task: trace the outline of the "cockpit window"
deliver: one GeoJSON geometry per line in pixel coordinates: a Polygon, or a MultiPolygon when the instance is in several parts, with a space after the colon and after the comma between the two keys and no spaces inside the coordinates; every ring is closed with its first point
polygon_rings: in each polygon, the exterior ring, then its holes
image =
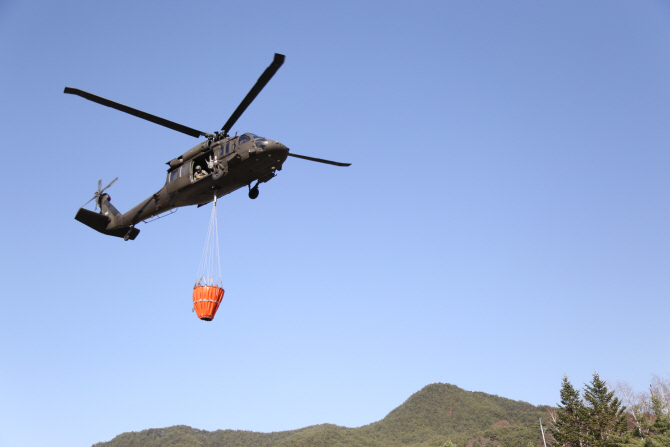
{"type": "Polygon", "coordinates": [[[257,138],[256,138],[254,142],[256,147],[261,149],[261,150],[265,148],[268,144],[268,140],[264,138],[259,138],[261,137],[257,138]]]}
{"type": "Polygon", "coordinates": [[[243,134],[243,135],[239,137],[238,144],[240,144],[240,145],[247,142],[251,140],[251,138],[249,135],[245,134],[243,134]]]}
{"type": "Polygon", "coordinates": [[[262,150],[268,145],[268,140],[263,137],[257,135],[252,133],[247,134],[251,136],[254,138],[254,143],[256,147],[262,150]]]}

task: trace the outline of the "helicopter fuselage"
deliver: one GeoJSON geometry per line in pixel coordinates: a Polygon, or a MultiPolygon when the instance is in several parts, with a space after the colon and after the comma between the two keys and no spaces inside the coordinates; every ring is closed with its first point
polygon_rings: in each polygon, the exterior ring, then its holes
{"type": "Polygon", "coordinates": [[[221,197],[246,186],[251,189],[252,182],[264,183],[273,178],[282,166],[288,155],[288,148],[281,143],[248,133],[242,135],[224,139],[215,142],[205,141],[194,147],[183,155],[168,162],[169,168],[165,185],[157,192],[120,217],[111,219],[108,229],[123,226],[130,226],[155,217],[163,213],[179,207],[195,205],[203,205],[212,201],[215,197],[221,197]]]}
{"type": "Polygon", "coordinates": [[[101,210],[99,214],[80,207],[75,219],[102,233],[133,240],[140,232],[134,225],[153,218],[176,208],[195,205],[201,206],[245,186],[249,186],[249,196],[255,199],[258,195],[258,184],[266,182],[276,176],[289,154],[289,149],[279,142],[266,139],[250,133],[239,136],[224,138],[217,141],[207,140],[197,145],[181,156],[170,161],[165,185],[157,192],[124,214],[120,213],[111,203],[111,197],[106,193],[100,194],[96,200],[101,210]]]}

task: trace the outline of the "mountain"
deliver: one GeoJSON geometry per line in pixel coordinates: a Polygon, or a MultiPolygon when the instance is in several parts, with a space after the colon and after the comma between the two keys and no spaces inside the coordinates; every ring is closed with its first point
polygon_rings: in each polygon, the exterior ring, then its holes
{"type": "Polygon", "coordinates": [[[401,405],[392,411],[382,420],[357,428],[350,428],[327,424],[317,425],[295,430],[267,433],[232,430],[207,431],[181,426],[124,433],[107,442],[96,443],[93,447],[137,447],[149,445],[159,447],[244,447],[248,446],[269,447],[388,447],[403,446],[439,447],[450,441],[456,447],[540,447],[542,443],[538,422],[539,418],[547,419],[548,406],[537,406],[484,393],[466,391],[454,385],[437,383],[429,385],[411,396],[401,405]]]}

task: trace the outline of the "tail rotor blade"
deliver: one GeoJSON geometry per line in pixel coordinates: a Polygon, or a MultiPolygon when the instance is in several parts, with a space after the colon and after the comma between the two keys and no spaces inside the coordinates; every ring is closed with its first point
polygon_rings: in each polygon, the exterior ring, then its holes
{"type": "Polygon", "coordinates": [[[102,185],[102,181],[101,178],[98,182],[98,186],[97,191],[100,192],[101,190],[102,185]]]}
{"type": "Polygon", "coordinates": [[[307,160],[327,164],[346,167],[351,165],[351,163],[344,163],[338,162],[322,159],[311,157],[296,154],[290,153],[288,153],[288,156],[290,156],[307,160]]]}
{"type": "Polygon", "coordinates": [[[97,197],[95,195],[93,198],[88,201],[83,205],[80,207],[82,208],[88,204],[89,203],[97,197]]]}
{"type": "Polygon", "coordinates": [[[101,190],[100,189],[100,193],[104,192],[107,189],[113,185],[118,179],[118,177],[114,179],[111,183],[101,190]]]}

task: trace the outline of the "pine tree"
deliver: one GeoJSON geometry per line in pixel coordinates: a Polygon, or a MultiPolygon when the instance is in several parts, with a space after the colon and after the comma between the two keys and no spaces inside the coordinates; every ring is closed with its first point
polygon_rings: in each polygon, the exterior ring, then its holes
{"type": "Polygon", "coordinates": [[[630,443],[630,447],[670,447],[670,415],[667,408],[660,399],[652,394],[650,405],[653,409],[654,416],[652,420],[646,419],[642,422],[642,430],[638,430],[634,435],[638,437],[630,443]]]}
{"type": "Polygon", "coordinates": [[[582,410],[583,414],[582,419],[585,424],[583,435],[586,442],[590,447],[613,447],[626,442],[628,434],[627,421],[625,411],[626,407],[622,405],[620,400],[614,396],[614,391],[609,391],[605,383],[600,379],[598,374],[594,373],[591,384],[585,385],[584,399],[586,403],[582,410]]]}
{"type": "Polygon", "coordinates": [[[561,399],[561,404],[557,405],[556,416],[550,431],[557,444],[563,447],[587,447],[582,436],[583,426],[582,417],[584,413],[584,408],[580,396],[579,391],[575,390],[566,376],[564,376],[560,393],[561,399]]]}
{"type": "Polygon", "coordinates": [[[652,406],[654,411],[655,419],[653,423],[650,427],[651,434],[646,438],[644,445],[646,447],[670,447],[670,414],[657,396],[652,396],[652,406]]]}
{"type": "Polygon", "coordinates": [[[667,407],[665,409],[662,402],[657,396],[652,396],[652,406],[654,410],[655,418],[654,424],[652,426],[653,430],[659,434],[670,434],[670,412],[667,407]]]}

